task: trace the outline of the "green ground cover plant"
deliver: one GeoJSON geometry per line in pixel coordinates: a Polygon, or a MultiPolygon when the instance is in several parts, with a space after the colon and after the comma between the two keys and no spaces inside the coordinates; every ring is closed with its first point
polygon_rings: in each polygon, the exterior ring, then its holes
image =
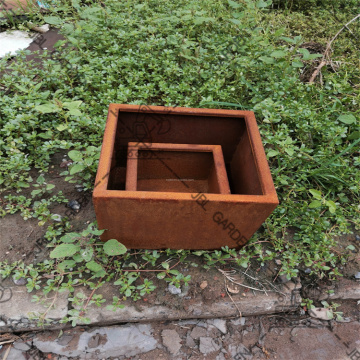
{"type": "MultiPolygon", "coordinates": [[[[340,276],[339,265],[346,263],[349,249],[338,252],[336,235],[347,234],[360,228],[359,185],[360,181],[359,82],[360,20],[355,21],[333,41],[330,58],[312,84],[308,81],[322,59],[327,43],[347,23],[356,16],[356,1],[270,1],[195,1],[191,0],[173,1],[157,0],[120,2],[115,0],[93,1],[67,1],[55,1],[45,14],[32,14],[31,20],[45,22],[57,27],[67,40],[57,42],[57,52],[52,57],[47,50],[40,54],[41,66],[25,60],[26,51],[21,51],[13,63],[6,58],[0,60],[1,85],[0,92],[0,153],[1,217],[20,211],[24,218],[39,218],[39,226],[47,226],[48,247],[52,248],[49,260],[28,266],[21,262],[0,264],[0,275],[5,276],[26,277],[29,291],[42,288],[45,295],[51,291],[74,290],[74,284],[85,284],[95,290],[108,280],[119,286],[119,295],[114,297],[112,308],[122,307],[122,297],[137,299],[154,290],[153,281],[139,276],[141,270],[153,271],[158,277],[178,287],[191,281],[175,268],[177,264],[186,262],[191,251],[141,251],[138,257],[124,248],[118,253],[110,254],[109,246],[98,241],[99,232],[94,224],[79,234],[69,233],[70,225],[68,218],[54,224],[51,203],[67,201],[62,194],[45,181],[53,153],[67,151],[73,163],[63,174],[64,180],[79,184],[89,191],[93,188],[106,117],[109,103],[122,103],[191,107],[216,107],[250,109],[255,112],[280,202],[279,206],[241,251],[230,250],[193,252],[206,267],[232,263],[246,268],[254,258],[261,265],[273,259],[281,260],[280,272],[289,278],[299,276],[306,266],[319,278],[340,276]],[[34,180],[29,173],[35,167],[42,175],[34,180]],[[29,196],[22,195],[27,188],[33,189],[29,196]],[[52,274],[53,278],[45,280],[44,274],[52,274]]],[[[71,298],[85,309],[90,303],[102,304],[93,292],[89,299],[71,298]]],[[[75,310],[64,321],[86,320],[83,310],[75,310]]],[[[13,18],[10,27],[27,28],[27,22],[15,23],[13,18]]]]}

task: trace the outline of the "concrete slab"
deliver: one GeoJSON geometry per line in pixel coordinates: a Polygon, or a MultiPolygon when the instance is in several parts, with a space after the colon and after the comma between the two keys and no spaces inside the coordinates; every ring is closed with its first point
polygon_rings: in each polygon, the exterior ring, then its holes
{"type": "MultiPolygon", "coordinates": [[[[220,300],[215,300],[209,303],[204,303],[200,297],[191,303],[184,300],[182,305],[182,309],[172,308],[170,306],[156,305],[151,306],[138,303],[128,306],[125,303],[125,308],[113,311],[105,308],[100,308],[95,305],[91,305],[87,308],[86,317],[88,317],[93,325],[109,325],[119,323],[149,321],[157,321],[202,318],[216,318],[239,317],[239,309],[243,317],[244,316],[268,314],[295,310],[301,304],[300,290],[302,285],[291,282],[282,288],[283,295],[274,292],[250,294],[245,297],[233,295],[233,303],[227,296],[220,300]]],[[[109,294],[116,294],[118,288],[108,285],[104,285],[101,292],[109,294]]],[[[86,289],[78,289],[76,293],[81,292],[88,297],[91,291],[86,289]]]]}
{"type": "MultiPolygon", "coordinates": [[[[33,293],[28,292],[25,286],[16,286],[10,287],[1,285],[1,292],[7,296],[1,300],[0,313],[0,317],[1,321],[0,326],[0,332],[28,330],[33,330],[37,328],[36,321],[32,320],[33,316],[35,315],[39,316],[47,311],[49,306],[53,301],[53,306],[46,314],[45,319],[48,319],[57,322],[67,315],[68,309],[68,292],[58,293],[55,299],[53,298],[54,294],[50,295],[48,300],[43,304],[32,302],[33,293]]],[[[38,293],[39,297],[42,294],[38,293]]]]}
{"type": "Polygon", "coordinates": [[[152,326],[149,324],[136,324],[138,325],[99,328],[92,331],[83,332],[79,337],[74,338],[67,344],[61,344],[61,338],[56,341],[44,341],[43,337],[33,339],[33,344],[36,348],[45,353],[50,352],[59,355],[69,357],[74,357],[78,356],[81,359],[106,358],[122,356],[130,357],[153,350],[158,347],[158,342],[152,335],[152,326]]]}
{"type": "MultiPolygon", "coordinates": [[[[137,322],[166,321],[184,319],[207,318],[218,318],[239,317],[239,310],[243,316],[268,314],[296,310],[301,302],[300,292],[301,284],[290,282],[281,288],[282,294],[273,292],[250,294],[245,297],[236,294],[232,296],[233,301],[226,297],[209,302],[204,302],[200,296],[190,300],[182,300],[182,307],[160,304],[160,305],[128,301],[124,303],[125,307],[114,311],[106,308],[106,306],[99,307],[95,305],[89,305],[84,316],[90,319],[90,325],[105,326],[124,323],[137,322]]],[[[42,313],[47,310],[44,306],[32,303],[31,299],[33,295],[41,296],[41,292],[28,293],[25,286],[11,286],[7,283],[7,287],[3,286],[4,294],[11,291],[11,298],[1,304],[0,317],[4,320],[0,327],[0,332],[39,330],[44,329],[37,326],[36,321],[31,321],[31,313],[42,313]]],[[[52,324],[47,325],[45,329],[55,329],[68,328],[70,324],[60,324],[59,320],[66,315],[68,310],[67,293],[61,293],[55,301],[55,309],[48,312],[46,317],[55,320],[52,324]]],[[[111,303],[112,295],[118,293],[118,287],[105,284],[99,292],[109,301],[105,304],[111,303]]],[[[85,288],[78,288],[75,293],[81,292],[88,297],[92,291],[85,288]]],[[[79,320],[78,325],[86,324],[79,320]]]]}
{"type": "Polygon", "coordinates": [[[334,282],[332,285],[328,286],[318,287],[314,288],[310,287],[304,287],[303,292],[303,297],[315,300],[325,300],[329,301],[334,300],[360,300],[360,280],[353,280],[346,278],[341,278],[338,282],[334,282]]]}

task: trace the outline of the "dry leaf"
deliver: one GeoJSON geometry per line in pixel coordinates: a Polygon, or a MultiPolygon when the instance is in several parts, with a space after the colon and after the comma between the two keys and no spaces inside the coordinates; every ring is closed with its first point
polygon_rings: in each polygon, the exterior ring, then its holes
{"type": "Polygon", "coordinates": [[[239,293],[240,290],[236,287],[233,289],[228,286],[227,285],[227,289],[230,293],[235,294],[239,293]]]}

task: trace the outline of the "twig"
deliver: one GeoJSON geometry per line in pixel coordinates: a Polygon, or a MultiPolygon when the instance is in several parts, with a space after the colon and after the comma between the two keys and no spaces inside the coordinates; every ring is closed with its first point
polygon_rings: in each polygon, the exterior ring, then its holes
{"type": "Polygon", "coordinates": [[[4,355],[3,360],[6,360],[10,352],[12,345],[9,345],[9,346],[6,351],[4,355]]]}
{"type": "Polygon", "coordinates": [[[275,282],[279,275],[282,269],[282,267],[281,267],[273,281],[274,282],[275,282]]]}
{"type": "Polygon", "coordinates": [[[356,19],[360,17],[360,14],[359,14],[356,16],[341,28],[332,39],[328,43],[319,66],[316,68],[311,77],[309,81],[310,84],[313,83],[316,77],[319,73],[322,68],[322,67],[326,65],[328,61],[324,60],[329,57],[329,53],[330,51],[331,45],[333,42],[344,29],[347,28],[348,30],[348,25],[355,21],[356,19]]]}
{"type": "Polygon", "coordinates": [[[226,279],[225,277],[224,279],[225,289],[227,294],[231,300],[233,302],[239,313],[239,317],[242,318],[242,314],[240,310],[230,294],[227,288],[226,279]]]}
{"type": "Polygon", "coordinates": [[[224,271],[220,269],[216,269],[219,271],[231,282],[240,286],[244,286],[243,287],[258,291],[263,292],[267,293],[266,292],[266,290],[259,289],[242,284],[237,282],[232,278],[224,271]]]}
{"type": "Polygon", "coordinates": [[[54,297],[50,305],[47,309],[43,315],[41,315],[40,319],[44,320],[45,321],[46,316],[49,311],[53,306],[57,298],[59,286],[60,286],[61,282],[58,285],[57,289],[56,289],[54,297]]]}
{"type": "Polygon", "coordinates": [[[12,343],[16,340],[13,339],[12,340],[8,340],[6,341],[0,342],[0,345],[11,343],[12,343]]]}
{"type": "Polygon", "coordinates": [[[286,294],[277,289],[272,283],[265,279],[265,280],[269,285],[275,289],[275,291],[279,293],[285,297],[286,297],[286,294]]]}
{"type": "Polygon", "coordinates": [[[34,228],[32,228],[32,229],[28,236],[27,237],[28,240],[30,236],[34,231],[34,228]]]}
{"type": "Polygon", "coordinates": [[[268,296],[267,292],[265,291],[267,290],[265,286],[262,284],[258,278],[255,278],[249,275],[244,272],[243,273],[240,269],[239,271],[250,278],[256,282],[258,282],[264,289],[265,294],[268,296]]]}

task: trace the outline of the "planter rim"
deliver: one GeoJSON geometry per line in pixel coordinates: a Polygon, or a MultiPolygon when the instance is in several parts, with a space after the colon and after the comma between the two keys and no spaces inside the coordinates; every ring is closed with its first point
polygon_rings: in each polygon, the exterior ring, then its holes
{"type": "Polygon", "coordinates": [[[142,105],[116,104],[110,103],[109,107],[105,130],[103,139],[111,140],[102,146],[99,164],[93,193],[93,197],[100,198],[108,198],[115,197],[131,199],[174,200],[184,200],[195,201],[192,197],[185,193],[171,192],[157,192],[114,190],[108,190],[108,176],[111,170],[111,160],[114,149],[116,133],[116,129],[118,124],[118,115],[117,111],[130,112],[170,114],[181,115],[236,117],[244,120],[246,124],[247,134],[250,139],[250,143],[254,158],[263,194],[259,195],[231,194],[227,195],[221,194],[204,194],[208,200],[221,201],[232,203],[234,202],[249,203],[264,203],[279,204],[278,199],[264,150],[262,144],[260,134],[253,111],[217,109],[191,108],[142,105]]]}
{"type": "MultiPolygon", "coordinates": [[[[141,191],[115,190],[102,190],[98,189],[96,195],[97,198],[115,198],[143,200],[171,200],[194,201],[194,197],[191,197],[192,193],[174,192],[163,192],[141,191]]],[[[228,194],[230,195],[207,193],[199,193],[205,195],[207,200],[212,201],[228,203],[265,203],[278,204],[278,199],[276,195],[250,195],[228,194]]]]}

